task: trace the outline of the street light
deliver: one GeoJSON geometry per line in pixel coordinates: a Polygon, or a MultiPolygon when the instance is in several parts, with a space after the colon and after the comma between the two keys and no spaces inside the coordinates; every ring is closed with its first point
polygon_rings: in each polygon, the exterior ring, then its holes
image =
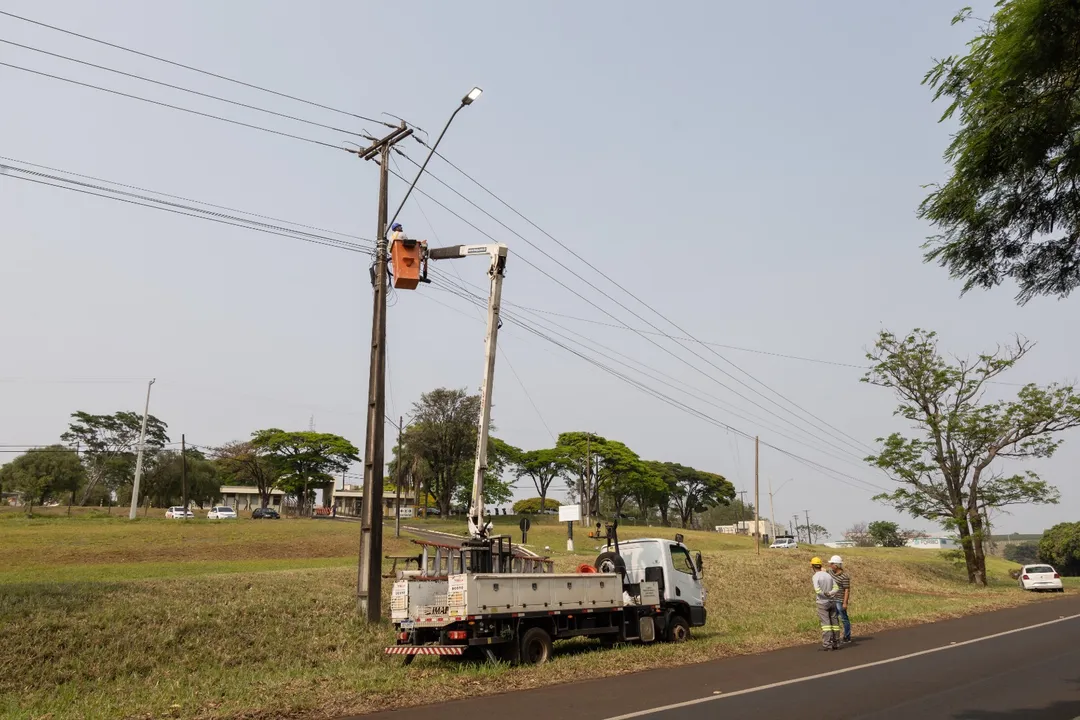
{"type": "Polygon", "coordinates": [[[387,226],[386,233],[392,227],[395,221],[434,153],[457,114],[461,109],[471,104],[480,97],[483,91],[480,87],[475,87],[463,97],[459,105],[451,115],[428,154],[394,214],[387,226]]]}
{"type": "Polygon", "coordinates": [[[461,103],[463,106],[472,104],[475,100],[479,98],[482,93],[482,89],[478,87],[474,87],[462,100],[461,103]]]}

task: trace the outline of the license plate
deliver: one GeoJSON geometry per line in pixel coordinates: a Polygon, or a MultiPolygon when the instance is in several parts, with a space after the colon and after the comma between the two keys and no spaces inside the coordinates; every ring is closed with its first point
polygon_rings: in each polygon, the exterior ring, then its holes
{"type": "Polygon", "coordinates": [[[404,620],[399,623],[400,629],[412,629],[415,625],[415,621],[411,620],[404,620]]]}

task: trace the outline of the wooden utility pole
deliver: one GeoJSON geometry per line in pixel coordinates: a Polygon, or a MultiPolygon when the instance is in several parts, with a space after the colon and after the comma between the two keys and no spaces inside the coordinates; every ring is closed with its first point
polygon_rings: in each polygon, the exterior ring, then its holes
{"type": "Polygon", "coordinates": [[[188,510],[189,501],[187,481],[186,450],[186,443],[185,436],[183,433],[181,442],[182,448],[181,452],[182,464],[182,499],[186,520],[186,514],[188,510]]]}
{"type": "Polygon", "coordinates": [[[404,462],[402,445],[403,423],[403,417],[399,416],[397,447],[397,462],[395,506],[395,537],[400,538],[400,511],[401,489],[403,479],[403,468],[404,462]]]}
{"type": "Polygon", "coordinates": [[[755,435],[755,528],[756,552],[760,554],[761,545],[759,487],[759,438],[755,435]]]}
{"type": "Polygon", "coordinates": [[[387,238],[389,153],[393,145],[411,135],[412,131],[402,122],[400,127],[356,153],[362,160],[378,159],[380,170],[376,248],[372,276],[374,291],[367,422],[365,447],[360,548],[358,567],[357,606],[368,622],[377,623],[381,618],[382,499],[384,468],[385,366],[386,346],[387,238]]]}
{"type": "Polygon", "coordinates": [[[808,510],[805,510],[806,523],[806,527],[807,539],[808,544],[813,544],[813,538],[808,514],[808,510]]]}
{"type": "Polygon", "coordinates": [[[591,452],[591,433],[587,433],[587,440],[586,465],[580,501],[582,504],[586,525],[591,524],[590,514],[591,508],[591,487],[592,483],[591,474],[592,469],[591,452]]]}
{"type": "Polygon", "coordinates": [[[771,476],[768,480],[768,490],[770,506],[770,520],[771,530],[770,534],[773,541],[775,541],[775,534],[776,530],[775,515],[773,497],[773,492],[771,484],[771,476]]]}

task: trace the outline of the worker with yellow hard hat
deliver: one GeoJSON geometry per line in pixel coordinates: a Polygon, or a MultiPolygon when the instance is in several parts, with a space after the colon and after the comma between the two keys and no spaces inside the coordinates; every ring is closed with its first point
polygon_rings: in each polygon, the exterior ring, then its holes
{"type": "Polygon", "coordinates": [[[812,583],[815,590],[815,597],[816,607],[822,630],[822,650],[829,651],[838,649],[840,644],[839,634],[841,630],[837,606],[837,599],[840,593],[840,589],[835,579],[830,573],[823,570],[823,563],[820,557],[813,557],[810,562],[813,572],[812,583]]]}

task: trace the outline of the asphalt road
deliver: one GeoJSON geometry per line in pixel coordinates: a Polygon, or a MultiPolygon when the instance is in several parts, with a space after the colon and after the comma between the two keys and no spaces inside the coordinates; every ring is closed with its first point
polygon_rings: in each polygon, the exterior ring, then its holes
{"type": "Polygon", "coordinates": [[[510,720],[714,720],[718,718],[742,718],[910,720],[1080,720],[1080,595],[1070,593],[1064,597],[997,612],[887,632],[860,639],[839,652],[824,653],[810,646],[584,682],[367,715],[364,720],[457,720],[463,716],[510,720]]]}

